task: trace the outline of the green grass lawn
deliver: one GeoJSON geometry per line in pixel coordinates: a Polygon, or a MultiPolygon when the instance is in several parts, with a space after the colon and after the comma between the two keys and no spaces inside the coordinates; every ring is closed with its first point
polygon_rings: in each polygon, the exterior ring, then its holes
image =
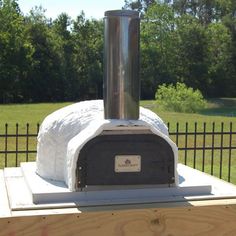
{"type": "MultiPolygon", "coordinates": [[[[165,122],[165,123],[169,122],[173,125],[178,122],[181,128],[185,127],[185,123],[189,121],[190,128],[194,126],[194,122],[198,122],[200,124],[205,122],[209,124],[216,122],[217,129],[220,128],[220,123],[223,122],[227,123],[231,122],[236,122],[236,103],[236,99],[217,99],[211,100],[208,104],[208,108],[204,110],[197,114],[181,113],[171,112],[167,112],[159,110],[158,106],[155,101],[151,100],[145,101],[141,101],[141,106],[145,107],[150,109],[159,115],[165,122]],[[234,116],[231,115],[235,114],[234,116]]],[[[28,123],[31,125],[36,125],[37,123],[41,123],[46,116],[56,110],[73,103],[42,103],[38,104],[30,104],[4,105],[0,105],[0,133],[6,124],[4,123],[8,123],[10,129],[14,129],[15,124],[19,123],[21,129],[25,129],[25,124],[28,123]]]]}
{"type": "MultiPolygon", "coordinates": [[[[170,132],[176,131],[176,124],[179,123],[179,131],[185,131],[187,121],[189,131],[194,131],[195,121],[198,125],[196,130],[203,131],[204,121],[206,124],[206,131],[212,131],[212,123],[215,122],[215,131],[221,131],[221,123],[224,122],[224,130],[229,132],[229,125],[232,121],[234,131],[236,131],[236,99],[223,99],[216,99],[208,101],[208,108],[196,114],[169,112],[161,111],[155,101],[141,101],[141,106],[148,108],[158,114],[166,123],[170,122],[170,132]]],[[[29,133],[33,133],[37,132],[37,123],[41,123],[46,116],[54,111],[72,103],[41,103],[43,104],[0,105],[0,135],[5,133],[5,124],[8,123],[8,133],[14,134],[16,131],[16,123],[19,123],[19,133],[26,133],[26,124],[29,123],[29,133]]],[[[209,150],[204,153],[201,151],[196,151],[196,168],[202,170],[202,164],[204,160],[205,171],[209,173],[212,171],[215,176],[219,176],[219,165],[221,157],[221,150],[214,151],[214,160],[213,171],[212,168],[212,152],[209,150]],[[205,156],[203,161],[204,154],[205,156]]],[[[14,137],[8,139],[8,150],[26,150],[27,140],[24,138],[18,138],[18,147],[16,147],[16,138],[14,137]]],[[[222,161],[223,165],[222,174],[222,178],[226,180],[228,175],[229,155],[228,150],[223,150],[222,153],[223,157],[222,161]]],[[[18,154],[16,164],[16,154],[8,154],[8,158],[7,162],[8,166],[19,165],[20,161],[25,161],[25,154],[18,154]]],[[[231,154],[232,155],[231,166],[231,182],[236,183],[236,150],[233,150],[231,154]]],[[[187,157],[187,163],[190,167],[194,165],[194,153],[190,151],[187,157]]],[[[29,138],[28,143],[29,150],[36,150],[36,142],[35,138],[29,138]]],[[[179,151],[179,162],[185,163],[185,151],[179,151]]],[[[185,144],[185,137],[183,136],[178,139],[178,146],[182,148],[185,144]]],[[[3,168],[5,164],[5,158],[4,154],[0,154],[0,168],[3,168]]],[[[188,136],[188,147],[193,147],[195,138],[188,136]]],[[[5,147],[5,139],[0,137],[0,151],[3,151],[5,147]]],[[[206,146],[210,146],[212,141],[212,136],[207,136],[205,143],[206,146]]],[[[203,145],[203,139],[200,135],[196,142],[198,147],[203,145]]],[[[222,141],[225,146],[229,145],[229,137],[227,137],[222,141]]],[[[219,146],[221,141],[219,136],[215,140],[215,146],[219,146]]],[[[31,153],[28,157],[29,160],[34,160],[36,155],[31,153]]],[[[232,135],[233,140],[232,145],[236,146],[236,135],[232,135]]],[[[176,136],[171,136],[172,140],[176,142],[176,136]]]]}
{"type": "Polygon", "coordinates": [[[17,122],[22,127],[24,127],[26,123],[33,124],[31,125],[36,125],[37,123],[41,123],[46,116],[56,110],[63,107],[68,105],[72,103],[41,103],[39,104],[20,104],[14,105],[16,104],[8,105],[0,105],[0,128],[2,128],[7,122],[10,126],[14,126],[17,122]]]}
{"type": "Polygon", "coordinates": [[[218,99],[212,100],[208,103],[208,107],[198,113],[193,114],[189,113],[182,113],[162,111],[159,108],[157,104],[154,100],[144,101],[141,102],[141,105],[150,109],[160,116],[165,122],[165,123],[169,122],[172,126],[176,126],[176,123],[179,123],[180,130],[184,130],[186,122],[190,123],[189,124],[189,128],[193,130],[194,128],[194,123],[197,122],[201,126],[197,127],[202,130],[203,128],[203,123],[205,122],[207,123],[207,127],[211,128],[213,122],[217,123],[216,124],[216,130],[221,130],[221,122],[225,122],[223,123],[228,124],[233,121],[236,125],[236,99],[227,99],[221,98],[223,99],[218,99]]]}

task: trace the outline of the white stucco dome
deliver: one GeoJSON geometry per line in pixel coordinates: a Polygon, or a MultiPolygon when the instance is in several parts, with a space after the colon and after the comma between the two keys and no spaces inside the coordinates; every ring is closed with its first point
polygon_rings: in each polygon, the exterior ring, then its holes
{"type": "Polygon", "coordinates": [[[91,101],[86,101],[67,106],[54,112],[45,118],[40,128],[38,136],[37,155],[36,163],[37,167],[36,172],[42,177],[54,180],[63,181],[68,185],[69,189],[73,191],[75,188],[75,173],[76,165],[79,153],[84,144],[94,137],[100,134],[103,130],[110,129],[120,126],[129,127],[140,126],[149,128],[156,134],[163,137],[171,145],[175,155],[175,159],[177,160],[177,146],[168,138],[168,129],[162,120],[156,114],[149,110],[141,107],[140,110],[140,120],[105,120],[103,112],[103,100],[93,100],[91,101]]]}

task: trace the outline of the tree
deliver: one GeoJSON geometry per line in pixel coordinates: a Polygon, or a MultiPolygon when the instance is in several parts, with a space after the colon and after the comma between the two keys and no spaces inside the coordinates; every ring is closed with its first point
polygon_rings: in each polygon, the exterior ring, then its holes
{"type": "Polygon", "coordinates": [[[22,85],[27,75],[28,68],[31,66],[31,58],[33,51],[32,46],[28,40],[24,27],[24,19],[21,13],[18,5],[16,1],[12,0],[4,0],[0,2],[0,26],[1,24],[0,33],[0,95],[0,103],[15,102],[19,102],[23,100],[23,87],[22,85]]]}
{"type": "Polygon", "coordinates": [[[132,1],[134,0],[125,0],[124,10],[125,9],[127,9],[139,11],[141,13],[141,17],[143,17],[145,13],[151,5],[155,4],[156,2],[156,0],[138,0],[132,1]]]}
{"type": "Polygon", "coordinates": [[[176,68],[177,68],[176,72],[179,82],[184,82],[187,86],[192,87],[195,89],[200,89],[205,96],[207,92],[206,89],[208,86],[209,81],[208,80],[208,69],[206,64],[207,50],[207,42],[205,34],[205,30],[203,26],[199,24],[197,20],[190,16],[185,15],[178,19],[177,24],[177,28],[178,40],[177,44],[178,52],[177,50],[178,59],[175,64],[176,68]]]}
{"type": "Polygon", "coordinates": [[[173,0],[173,7],[174,9],[180,16],[188,14],[192,16],[197,18],[202,25],[207,25],[215,21],[219,20],[220,1],[225,1],[223,0],[173,0]]]}
{"type": "Polygon", "coordinates": [[[230,0],[226,1],[222,0],[221,3],[221,9],[223,9],[222,20],[223,24],[229,29],[231,36],[232,40],[231,49],[230,68],[231,88],[231,92],[226,95],[229,96],[236,96],[236,26],[235,28],[236,22],[236,3],[234,0],[230,0]]]}
{"type": "Polygon", "coordinates": [[[73,62],[76,66],[76,79],[77,83],[76,87],[78,89],[76,93],[80,92],[80,98],[84,99],[89,98],[102,98],[103,70],[103,26],[102,21],[90,20],[86,20],[83,13],[79,15],[73,25],[72,35],[75,46],[74,62],[73,62]]]}
{"type": "Polygon", "coordinates": [[[236,81],[232,79],[232,66],[231,59],[232,39],[229,30],[221,23],[213,23],[207,27],[206,32],[205,30],[206,34],[207,50],[208,48],[206,60],[208,68],[209,86],[207,90],[208,96],[234,96],[234,92],[236,88],[236,81]]]}
{"type": "Polygon", "coordinates": [[[76,66],[73,59],[75,51],[75,45],[74,41],[72,37],[71,30],[73,21],[71,19],[66,13],[61,13],[53,23],[52,29],[55,34],[55,35],[60,46],[60,53],[62,54],[61,59],[62,57],[61,66],[61,76],[63,80],[64,86],[63,84],[64,92],[64,99],[67,100],[74,100],[78,99],[78,92],[73,92],[77,86],[75,81],[76,75],[76,66]]]}
{"type": "Polygon", "coordinates": [[[147,11],[141,24],[141,88],[142,88],[141,92],[142,98],[149,99],[154,98],[156,89],[160,84],[164,83],[170,83],[175,81],[175,76],[173,72],[174,68],[173,67],[176,55],[175,50],[175,20],[174,13],[171,7],[166,4],[152,4],[147,11]]]}
{"type": "Polygon", "coordinates": [[[64,100],[64,91],[63,70],[62,63],[63,57],[61,47],[61,43],[59,39],[55,33],[51,29],[51,23],[47,19],[44,14],[44,10],[40,7],[32,10],[27,18],[27,33],[30,41],[34,49],[34,52],[32,56],[33,60],[33,64],[30,70],[27,83],[28,83],[28,89],[27,89],[29,93],[28,97],[34,101],[38,102],[47,101],[60,101],[64,100]]]}
{"type": "MultiPolygon", "coordinates": [[[[87,20],[83,12],[74,21],[65,13],[60,14],[54,21],[45,17],[45,10],[41,7],[34,7],[26,17],[22,14],[16,0],[0,0],[0,103],[7,102],[31,102],[77,100],[97,98],[102,98],[103,70],[103,21],[87,20]]],[[[236,96],[236,0],[133,0],[125,0],[125,9],[132,9],[140,11],[141,15],[141,97],[147,99],[154,99],[156,88],[163,83],[172,84],[183,81],[188,86],[201,90],[204,95],[211,96],[236,96]]]]}

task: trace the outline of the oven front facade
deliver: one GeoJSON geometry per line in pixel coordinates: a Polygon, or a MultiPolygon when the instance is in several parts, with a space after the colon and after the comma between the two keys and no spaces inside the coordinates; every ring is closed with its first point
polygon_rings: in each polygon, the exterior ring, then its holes
{"type": "Polygon", "coordinates": [[[77,190],[83,190],[86,186],[103,185],[141,185],[172,184],[175,182],[174,161],[174,154],[171,147],[166,140],[148,130],[122,130],[114,131],[104,131],[98,136],[92,139],[84,145],[80,152],[77,163],[76,175],[77,181],[77,190]]]}

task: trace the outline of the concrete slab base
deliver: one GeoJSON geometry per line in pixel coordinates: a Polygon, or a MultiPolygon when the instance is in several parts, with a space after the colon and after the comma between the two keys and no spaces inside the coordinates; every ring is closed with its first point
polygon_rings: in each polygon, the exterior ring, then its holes
{"type": "Polygon", "coordinates": [[[148,203],[167,202],[174,202],[190,200],[213,199],[229,198],[236,197],[236,186],[233,185],[201,172],[181,164],[178,164],[179,183],[178,187],[157,186],[153,185],[143,186],[92,186],[81,192],[71,192],[69,190],[64,182],[48,180],[42,178],[34,172],[36,167],[34,162],[29,163],[22,163],[20,168],[4,168],[4,177],[7,188],[10,204],[12,210],[29,209],[39,209],[59,207],[90,206],[126,204],[148,203]]]}

